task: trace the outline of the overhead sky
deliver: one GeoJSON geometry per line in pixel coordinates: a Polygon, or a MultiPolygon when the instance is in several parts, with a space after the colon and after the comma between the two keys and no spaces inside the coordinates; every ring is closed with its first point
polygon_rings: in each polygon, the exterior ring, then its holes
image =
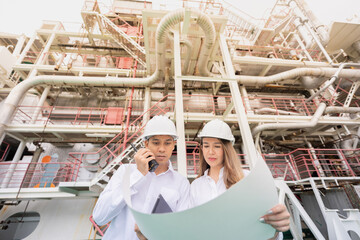
{"type": "MultiPolygon", "coordinates": [[[[60,0],[56,1],[52,0],[0,0],[0,32],[12,33],[19,34],[23,33],[30,37],[41,25],[42,20],[56,20],[64,22],[76,22],[81,23],[82,21],[80,12],[85,0],[60,0]]],[[[344,21],[355,14],[360,15],[360,0],[307,0],[308,4],[320,21],[327,25],[334,20],[340,20],[344,21]]],[[[277,0],[226,0],[232,3],[238,8],[256,18],[261,18],[267,10],[268,12],[277,0]]],[[[99,0],[100,3],[110,6],[113,0],[99,0]]],[[[163,1],[159,0],[155,0],[154,6],[163,1]]]]}

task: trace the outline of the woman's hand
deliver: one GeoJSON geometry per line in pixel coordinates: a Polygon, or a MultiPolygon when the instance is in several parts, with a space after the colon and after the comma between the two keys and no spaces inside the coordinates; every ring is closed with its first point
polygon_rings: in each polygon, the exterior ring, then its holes
{"type": "Polygon", "coordinates": [[[269,210],[268,214],[264,215],[260,220],[261,222],[266,223],[270,225],[278,231],[283,232],[289,230],[290,226],[290,215],[286,207],[282,204],[278,204],[270,210],[269,210]]]}
{"type": "Polygon", "coordinates": [[[136,232],[137,236],[139,239],[140,240],[147,240],[147,239],[141,232],[137,224],[135,224],[134,231],[136,232]]]}

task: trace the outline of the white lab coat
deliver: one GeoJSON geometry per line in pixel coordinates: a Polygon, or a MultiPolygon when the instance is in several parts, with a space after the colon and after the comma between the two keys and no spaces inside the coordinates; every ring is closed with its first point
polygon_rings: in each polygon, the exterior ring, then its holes
{"type": "Polygon", "coordinates": [[[174,212],[187,209],[189,206],[190,185],[187,179],[177,172],[173,170],[171,163],[169,161],[169,169],[165,172],[158,175],[149,172],[145,176],[137,170],[136,164],[122,165],[113,176],[104,190],[100,195],[93,212],[93,220],[99,225],[103,225],[111,221],[111,223],[102,240],[129,240],[138,239],[134,231],[135,221],[124,199],[121,185],[124,177],[126,167],[130,167],[130,191],[132,206],[135,210],[150,214],[157,198],[161,194],[167,202],[174,212]]]}

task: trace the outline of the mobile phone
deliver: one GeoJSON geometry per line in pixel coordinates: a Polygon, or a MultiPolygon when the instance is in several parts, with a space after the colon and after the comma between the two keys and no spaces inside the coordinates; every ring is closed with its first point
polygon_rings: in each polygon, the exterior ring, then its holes
{"type": "MultiPolygon", "coordinates": [[[[159,165],[154,158],[153,160],[149,161],[148,164],[149,168],[149,172],[154,172],[159,165]]],[[[134,150],[136,152],[138,151],[133,143],[130,143],[131,146],[134,150]]],[[[150,157],[151,159],[151,156],[147,157],[149,158],[150,157]]]]}

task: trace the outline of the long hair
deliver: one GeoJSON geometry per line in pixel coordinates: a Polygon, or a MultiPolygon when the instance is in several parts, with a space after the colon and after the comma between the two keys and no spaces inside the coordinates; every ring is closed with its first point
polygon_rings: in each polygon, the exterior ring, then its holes
{"type": "MultiPolygon", "coordinates": [[[[224,182],[227,189],[231,187],[234,184],[241,180],[244,176],[241,164],[237,154],[231,142],[226,140],[220,139],[223,149],[223,162],[224,166],[223,177],[224,182]]],[[[202,150],[202,139],[201,141],[201,145],[199,153],[200,164],[199,169],[199,173],[197,177],[197,178],[203,176],[206,170],[210,168],[210,167],[205,160],[204,157],[202,150]]]]}

